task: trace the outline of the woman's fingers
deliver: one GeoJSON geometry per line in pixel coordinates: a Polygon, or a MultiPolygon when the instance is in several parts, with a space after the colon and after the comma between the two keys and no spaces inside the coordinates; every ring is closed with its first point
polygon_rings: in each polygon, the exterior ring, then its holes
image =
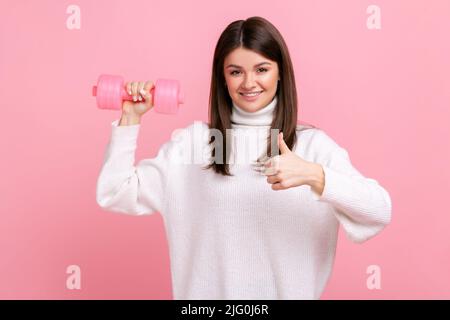
{"type": "Polygon", "coordinates": [[[138,99],[139,101],[143,101],[144,99],[145,94],[143,88],[144,90],[144,84],[146,84],[142,81],[139,81],[138,84],[138,89],[137,87],[138,93],[138,99]]]}
{"type": "Polygon", "coordinates": [[[131,86],[132,83],[131,82],[127,82],[126,85],[126,90],[129,95],[132,95],[131,86]]]}
{"type": "Polygon", "coordinates": [[[267,182],[271,184],[277,183],[281,181],[281,178],[277,175],[272,175],[267,177],[267,182]]]}
{"type": "Polygon", "coordinates": [[[273,157],[268,159],[264,164],[264,165],[266,168],[270,167],[274,167],[278,168],[280,159],[280,155],[277,155],[273,157]]]}
{"type": "Polygon", "coordinates": [[[138,82],[132,82],[131,89],[134,103],[135,102],[137,101],[138,92],[137,94],[138,82]]]}
{"type": "Polygon", "coordinates": [[[151,103],[152,94],[151,96],[150,90],[154,87],[154,85],[152,81],[130,81],[125,84],[125,86],[127,93],[131,96],[134,102],[141,101],[149,101],[149,98],[151,103]]]}
{"type": "Polygon", "coordinates": [[[276,175],[278,173],[278,169],[273,167],[268,167],[270,168],[266,168],[262,169],[263,175],[269,176],[274,175],[276,175]]]}
{"type": "Polygon", "coordinates": [[[151,96],[150,91],[151,90],[153,86],[153,82],[151,81],[146,81],[143,87],[143,89],[146,94],[150,94],[151,96]]]}
{"type": "Polygon", "coordinates": [[[280,156],[278,155],[268,159],[264,164],[263,168],[263,174],[266,175],[273,175],[278,173],[280,166],[280,156]]]}
{"type": "Polygon", "coordinates": [[[143,96],[148,106],[151,107],[153,106],[152,103],[153,98],[151,93],[150,92],[150,91],[154,85],[152,81],[146,81],[142,90],[143,92],[143,96]]]}

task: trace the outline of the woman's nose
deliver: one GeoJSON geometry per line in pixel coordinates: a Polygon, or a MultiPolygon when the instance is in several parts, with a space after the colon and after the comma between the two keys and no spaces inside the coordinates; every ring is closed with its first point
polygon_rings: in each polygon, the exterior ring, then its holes
{"type": "Polygon", "coordinates": [[[255,82],[253,77],[251,76],[247,76],[244,81],[243,86],[244,89],[250,89],[254,87],[255,87],[255,82]]]}

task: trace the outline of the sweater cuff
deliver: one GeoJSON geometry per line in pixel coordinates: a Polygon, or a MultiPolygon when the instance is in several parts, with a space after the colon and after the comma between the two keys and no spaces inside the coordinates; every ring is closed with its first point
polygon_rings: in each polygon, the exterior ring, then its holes
{"type": "Polygon", "coordinates": [[[324,188],[321,196],[313,190],[315,189],[310,188],[313,199],[317,201],[336,202],[339,198],[339,188],[343,186],[339,182],[341,177],[340,174],[326,166],[322,165],[324,173],[324,188]]]}
{"type": "Polygon", "coordinates": [[[125,126],[118,126],[120,119],[116,119],[118,120],[114,120],[111,124],[112,133],[111,134],[111,142],[114,143],[125,143],[127,144],[132,143],[136,143],[140,127],[140,124],[125,126]]]}

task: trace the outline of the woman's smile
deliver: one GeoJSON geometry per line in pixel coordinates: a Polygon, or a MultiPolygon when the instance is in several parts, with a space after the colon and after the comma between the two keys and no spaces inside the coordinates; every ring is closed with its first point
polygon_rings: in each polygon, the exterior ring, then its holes
{"type": "Polygon", "coordinates": [[[264,91],[260,91],[253,93],[249,94],[245,94],[241,92],[240,93],[241,98],[242,98],[246,101],[256,101],[258,98],[263,92],[264,91]]]}

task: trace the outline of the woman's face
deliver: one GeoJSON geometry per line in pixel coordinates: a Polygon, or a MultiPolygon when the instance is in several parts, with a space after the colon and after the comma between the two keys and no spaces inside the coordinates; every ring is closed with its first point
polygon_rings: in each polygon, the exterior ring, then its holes
{"type": "Polygon", "coordinates": [[[271,102],[276,93],[279,76],[278,64],[274,61],[268,59],[253,51],[243,48],[237,48],[230,53],[225,59],[224,64],[224,73],[227,87],[230,96],[236,105],[248,112],[254,112],[259,110],[271,102]],[[246,99],[241,93],[262,92],[255,98],[246,99]]]}

